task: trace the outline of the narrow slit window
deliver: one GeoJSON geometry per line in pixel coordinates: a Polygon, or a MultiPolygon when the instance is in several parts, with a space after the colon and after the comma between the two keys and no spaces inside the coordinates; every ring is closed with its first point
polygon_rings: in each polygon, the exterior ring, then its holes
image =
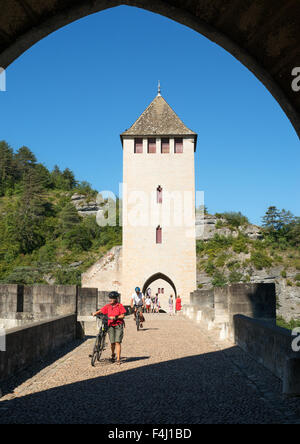
{"type": "Polygon", "coordinates": [[[156,139],[148,139],[148,153],[153,154],[151,153],[155,154],[156,152],[156,139]]]}
{"type": "Polygon", "coordinates": [[[175,153],[183,153],[183,139],[181,138],[176,138],[175,141],[175,153]]]}
{"type": "Polygon", "coordinates": [[[157,189],[157,202],[158,204],[162,204],[163,196],[163,190],[161,186],[160,185],[157,189]]]}
{"type": "Polygon", "coordinates": [[[134,152],[137,153],[143,153],[143,139],[135,139],[135,148],[134,152]]]}
{"type": "Polygon", "coordinates": [[[159,225],[159,227],[157,227],[156,234],[156,243],[158,244],[162,244],[162,229],[159,225]]]}
{"type": "Polygon", "coordinates": [[[170,140],[168,138],[165,138],[161,139],[161,152],[164,154],[169,154],[170,152],[170,140]]]}

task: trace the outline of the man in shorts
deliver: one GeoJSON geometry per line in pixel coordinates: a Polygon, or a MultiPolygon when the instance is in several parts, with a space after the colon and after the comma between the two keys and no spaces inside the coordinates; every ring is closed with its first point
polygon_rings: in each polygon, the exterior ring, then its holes
{"type": "Polygon", "coordinates": [[[111,344],[112,356],[112,361],[115,362],[117,354],[117,364],[120,365],[121,363],[121,346],[124,334],[124,320],[126,312],[124,307],[119,301],[120,294],[116,292],[111,292],[109,295],[110,303],[106,305],[100,310],[93,314],[93,317],[101,313],[108,316],[108,333],[111,344]]]}
{"type": "Polygon", "coordinates": [[[136,287],[131,299],[131,308],[134,309],[134,322],[136,319],[137,314],[140,318],[141,322],[140,326],[143,328],[143,324],[142,321],[144,321],[143,314],[143,310],[145,303],[145,301],[144,296],[139,287],[136,287]]]}

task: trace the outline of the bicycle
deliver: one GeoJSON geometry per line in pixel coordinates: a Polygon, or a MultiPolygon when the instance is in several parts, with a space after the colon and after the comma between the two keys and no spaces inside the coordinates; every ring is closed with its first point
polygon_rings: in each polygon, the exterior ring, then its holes
{"type": "Polygon", "coordinates": [[[96,361],[100,362],[101,355],[102,353],[105,349],[105,342],[108,329],[108,317],[105,315],[101,314],[96,316],[101,322],[98,334],[97,335],[92,355],[90,355],[91,359],[91,364],[94,368],[96,361]]]}
{"type": "Polygon", "coordinates": [[[139,307],[137,307],[136,316],[136,321],[137,331],[139,331],[141,323],[141,319],[140,314],[143,313],[139,311],[139,307]]]}

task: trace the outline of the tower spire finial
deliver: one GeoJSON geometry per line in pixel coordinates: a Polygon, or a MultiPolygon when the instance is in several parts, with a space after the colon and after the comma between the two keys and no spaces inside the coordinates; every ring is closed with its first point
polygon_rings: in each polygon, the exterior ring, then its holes
{"type": "Polygon", "coordinates": [[[158,84],[158,96],[161,96],[161,84],[159,79],[158,84]]]}

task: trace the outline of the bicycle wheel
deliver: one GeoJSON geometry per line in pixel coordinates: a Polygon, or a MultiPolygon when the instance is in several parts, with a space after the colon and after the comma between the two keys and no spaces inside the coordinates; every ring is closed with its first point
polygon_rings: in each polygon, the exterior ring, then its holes
{"type": "Polygon", "coordinates": [[[140,327],[140,314],[141,313],[137,312],[136,317],[136,321],[137,331],[139,331],[140,327]]]}
{"type": "Polygon", "coordinates": [[[97,358],[98,362],[100,362],[101,356],[102,353],[105,348],[105,344],[106,334],[102,334],[100,340],[99,344],[99,348],[97,352],[97,358]]]}
{"type": "Polygon", "coordinates": [[[95,364],[95,363],[98,357],[99,350],[101,343],[102,339],[102,335],[99,334],[96,339],[92,355],[91,360],[91,364],[94,368],[95,364]]]}

